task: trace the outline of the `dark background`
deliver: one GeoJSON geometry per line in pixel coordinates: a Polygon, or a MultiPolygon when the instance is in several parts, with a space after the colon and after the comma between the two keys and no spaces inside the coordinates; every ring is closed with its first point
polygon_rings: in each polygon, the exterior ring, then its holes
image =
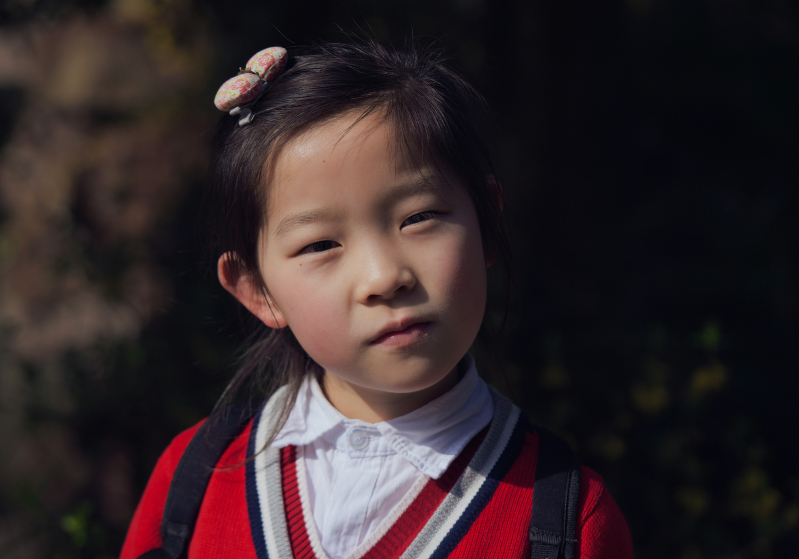
{"type": "MultiPolygon", "coordinates": [[[[799,8],[795,2],[730,0],[524,1],[497,0],[256,2],[240,0],[6,0],[0,7],[0,459],[0,557],[115,557],[140,493],[161,450],[175,434],[207,415],[232,372],[243,331],[231,299],[218,287],[200,242],[205,224],[198,220],[216,88],[261,47],[344,39],[344,31],[363,30],[383,40],[438,39],[456,67],[487,97],[496,119],[488,136],[504,191],[515,251],[514,296],[498,352],[505,372],[487,372],[488,379],[536,420],[569,439],[583,462],[601,473],[630,524],[638,558],[793,557],[799,547],[799,471],[797,467],[799,307],[799,162],[799,8]]],[[[489,317],[501,322],[501,305],[489,317]]],[[[501,299],[498,279],[491,292],[501,299]]]]}

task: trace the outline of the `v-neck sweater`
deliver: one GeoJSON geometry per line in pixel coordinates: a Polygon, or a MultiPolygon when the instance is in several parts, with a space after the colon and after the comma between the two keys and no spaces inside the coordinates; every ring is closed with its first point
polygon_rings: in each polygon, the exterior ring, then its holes
{"type": "MultiPolygon", "coordinates": [[[[428,478],[414,487],[381,526],[354,551],[350,559],[526,558],[531,553],[527,536],[534,496],[533,487],[538,449],[538,435],[529,429],[527,421],[511,402],[490,388],[496,412],[489,426],[469,443],[439,479],[428,478]]],[[[208,485],[188,550],[188,559],[281,559],[286,558],[325,559],[324,552],[315,540],[298,489],[296,447],[261,449],[265,440],[257,415],[222,455],[208,485]]],[[[607,559],[632,559],[632,546],[626,522],[598,475],[583,466],[580,489],[575,551],[576,558],[607,559]]],[[[167,492],[178,461],[199,425],[179,435],[160,458],[130,526],[121,559],[133,559],[161,544],[159,529],[167,492]]],[[[258,414],[274,418],[280,397],[277,393],[258,414]]]]}
{"type": "MultiPolygon", "coordinates": [[[[296,447],[293,453],[300,473],[297,477],[298,491],[304,498],[304,510],[308,512],[306,521],[330,559],[345,559],[381,526],[394,509],[423,478],[438,479],[474,436],[490,422],[494,413],[493,401],[486,384],[478,375],[473,357],[468,352],[459,364],[460,379],[449,391],[410,413],[390,420],[374,423],[346,418],[328,401],[314,375],[308,375],[303,383],[287,420],[271,444],[275,448],[296,447]]],[[[268,416],[261,414],[260,423],[266,422],[268,416]]]]}

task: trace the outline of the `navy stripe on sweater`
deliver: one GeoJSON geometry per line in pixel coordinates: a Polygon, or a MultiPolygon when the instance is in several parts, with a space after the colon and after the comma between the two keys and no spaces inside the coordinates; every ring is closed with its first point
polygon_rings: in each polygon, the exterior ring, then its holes
{"type": "Polygon", "coordinates": [[[462,515],[443,539],[429,559],[444,559],[449,556],[471,527],[474,522],[491,499],[500,483],[512,466],[520,454],[523,444],[526,439],[527,423],[520,415],[505,449],[499,458],[479,490],[462,515]]]}

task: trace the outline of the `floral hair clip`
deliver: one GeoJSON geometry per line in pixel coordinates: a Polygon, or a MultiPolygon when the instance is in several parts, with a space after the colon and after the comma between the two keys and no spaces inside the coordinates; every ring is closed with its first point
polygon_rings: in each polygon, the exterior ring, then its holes
{"type": "Polygon", "coordinates": [[[281,47],[271,47],[260,51],[250,58],[245,68],[240,70],[239,74],[223,83],[216,94],[214,101],[215,107],[234,116],[240,116],[238,125],[243,126],[250,123],[255,116],[247,106],[257,101],[266,90],[266,84],[277,76],[285,67],[287,60],[287,51],[281,47]]]}

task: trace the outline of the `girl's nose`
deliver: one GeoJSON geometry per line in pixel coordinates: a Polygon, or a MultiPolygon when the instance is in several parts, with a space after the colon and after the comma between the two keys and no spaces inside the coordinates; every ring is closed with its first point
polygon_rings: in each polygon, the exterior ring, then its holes
{"type": "Polygon", "coordinates": [[[358,278],[356,297],[362,303],[369,303],[392,298],[413,289],[417,282],[417,278],[412,269],[404,260],[391,252],[384,249],[377,248],[368,254],[364,261],[357,265],[355,272],[358,278]]]}

